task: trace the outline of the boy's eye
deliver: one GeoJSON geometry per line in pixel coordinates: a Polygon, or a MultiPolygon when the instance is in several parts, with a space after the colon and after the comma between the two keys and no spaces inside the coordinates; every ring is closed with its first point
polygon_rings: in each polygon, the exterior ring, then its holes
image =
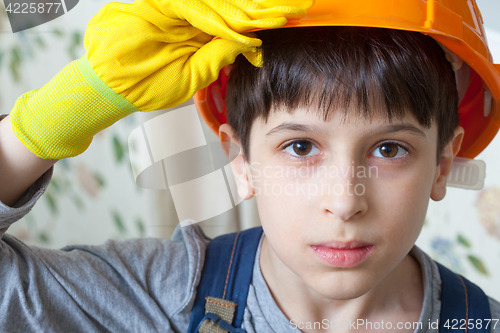
{"type": "Polygon", "coordinates": [[[388,158],[395,158],[400,157],[408,153],[408,149],[397,143],[393,142],[387,142],[382,144],[375,149],[373,153],[373,156],[377,157],[388,158]]]}
{"type": "Polygon", "coordinates": [[[291,155],[295,157],[308,157],[306,156],[316,155],[319,150],[313,143],[307,140],[295,140],[283,147],[282,150],[284,150],[291,155]],[[314,152],[314,154],[309,153],[314,152]]]}

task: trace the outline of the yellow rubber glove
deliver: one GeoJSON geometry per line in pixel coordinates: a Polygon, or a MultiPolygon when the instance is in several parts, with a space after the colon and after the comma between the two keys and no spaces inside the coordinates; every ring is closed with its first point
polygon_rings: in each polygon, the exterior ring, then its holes
{"type": "Polygon", "coordinates": [[[236,56],[242,53],[257,67],[260,63],[260,41],[244,32],[257,28],[276,28],[284,25],[290,19],[301,19],[314,0],[162,0],[136,0],[133,4],[111,3],[103,7],[92,19],[87,28],[84,42],[87,55],[71,63],[41,89],[32,91],[19,98],[10,116],[13,130],[22,142],[37,156],[48,159],[59,159],[78,155],[88,147],[96,133],[133,112],[157,110],[176,106],[190,99],[196,91],[205,87],[216,80],[221,69],[235,60],[236,56]]]}

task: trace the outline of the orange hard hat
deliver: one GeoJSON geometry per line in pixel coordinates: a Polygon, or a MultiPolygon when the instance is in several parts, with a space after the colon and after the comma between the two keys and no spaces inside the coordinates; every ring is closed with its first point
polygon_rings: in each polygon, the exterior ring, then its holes
{"type": "MultiPolygon", "coordinates": [[[[474,0],[349,0],[316,0],[314,6],[308,10],[307,16],[299,20],[290,21],[283,27],[342,26],[375,27],[419,32],[430,36],[469,65],[470,69],[468,85],[459,107],[460,125],[466,129],[459,156],[473,159],[492,141],[500,126],[500,65],[494,65],[485,34],[481,15],[474,0]]],[[[207,125],[218,135],[219,126],[227,121],[225,99],[228,68],[224,68],[215,82],[195,94],[194,98],[198,111],[207,125]]]]}

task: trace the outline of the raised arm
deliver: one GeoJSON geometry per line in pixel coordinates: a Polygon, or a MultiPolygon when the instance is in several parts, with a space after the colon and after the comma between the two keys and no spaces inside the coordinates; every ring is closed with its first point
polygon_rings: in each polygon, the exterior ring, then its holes
{"type": "Polygon", "coordinates": [[[53,159],[49,160],[38,157],[22,144],[12,130],[9,115],[0,121],[0,201],[9,206],[14,205],[24,192],[42,175],[52,166],[58,161],[53,159]]]}

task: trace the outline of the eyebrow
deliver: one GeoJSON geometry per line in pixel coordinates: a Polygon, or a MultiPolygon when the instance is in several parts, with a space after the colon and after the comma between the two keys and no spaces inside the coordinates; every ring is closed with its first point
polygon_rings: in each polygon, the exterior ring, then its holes
{"type": "Polygon", "coordinates": [[[325,130],[315,125],[307,125],[290,122],[285,122],[270,130],[265,136],[267,137],[283,131],[287,131],[306,132],[325,133],[325,130]]]}
{"type": "Polygon", "coordinates": [[[407,123],[400,123],[402,124],[397,124],[388,126],[379,132],[382,133],[392,133],[402,131],[410,132],[425,139],[427,138],[425,133],[420,129],[411,124],[407,123]]]}
{"type": "MultiPolygon", "coordinates": [[[[285,122],[270,130],[265,136],[268,137],[282,131],[308,132],[312,132],[321,134],[325,134],[325,130],[322,128],[315,125],[307,125],[290,122],[285,122]]],[[[392,133],[401,131],[410,132],[425,139],[427,138],[424,132],[420,129],[411,124],[407,123],[400,123],[402,124],[389,125],[376,133],[392,133]]]]}

